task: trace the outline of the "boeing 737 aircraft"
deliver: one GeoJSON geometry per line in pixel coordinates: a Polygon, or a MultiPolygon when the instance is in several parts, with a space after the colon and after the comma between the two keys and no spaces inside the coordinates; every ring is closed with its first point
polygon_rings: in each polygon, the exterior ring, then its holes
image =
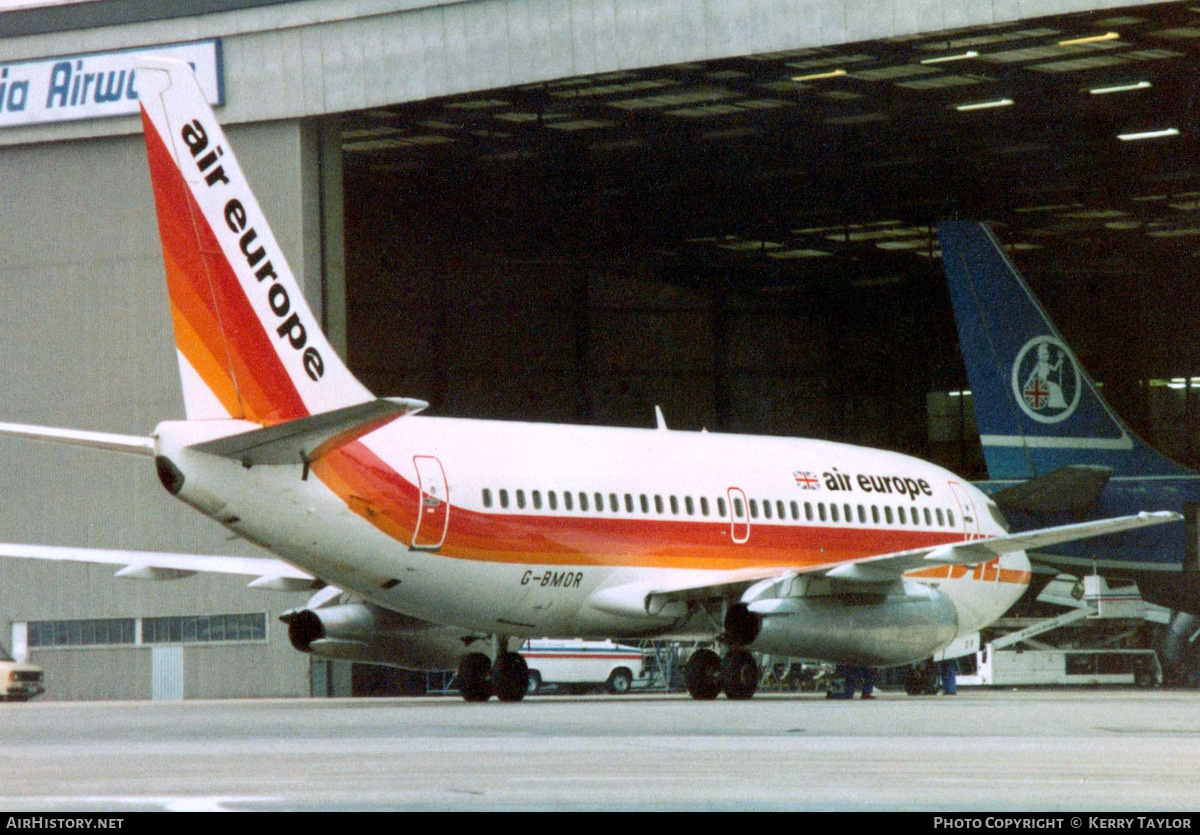
{"type": "Polygon", "coordinates": [[[9,546],[6,555],[116,563],[126,575],[155,578],[205,570],[250,574],[261,588],[322,587],[308,607],[288,615],[293,643],[322,655],[420,668],[458,666],[457,686],[468,701],[522,699],[528,670],[510,641],[530,636],[672,637],[718,641],[727,651],[697,650],[686,665],[687,688],[694,698],[750,698],[758,682],[754,651],[880,666],[920,660],[999,617],[1023,592],[1031,574],[1026,549],[1175,520],[1177,514],[1152,512],[1009,535],[994,504],[978,490],[937,466],[904,455],[814,440],[440,418],[417,415],[427,404],[413,399],[377,399],[357,381],[321,334],[214,115],[187,65],[150,58],[137,72],[147,152],[157,210],[187,419],[161,422],[147,438],[7,424],[4,433],[150,456],[165,489],[236,534],[278,555],[280,561],[9,546]],[[345,592],[356,602],[327,606],[345,592]]]}
{"type": "Polygon", "coordinates": [[[1033,559],[1076,573],[1099,572],[1136,579],[1144,599],[1181,611],[1173,616],[1163,661],[1176,664],[1183,645],[1200,627],[1200,567],[1197,563],[1197,509],[1200,505],[1200,476],[1157,452],[1136,436],[1110,408],[989,229],[980,223],[942,222],[937,229],[990,480],[979,486],[999,504],[1018,530],[1060,521],[1102,517],[1146,506],[1170,508],[1186,516],[1187,523],[1039,550],[1033,559]]]}

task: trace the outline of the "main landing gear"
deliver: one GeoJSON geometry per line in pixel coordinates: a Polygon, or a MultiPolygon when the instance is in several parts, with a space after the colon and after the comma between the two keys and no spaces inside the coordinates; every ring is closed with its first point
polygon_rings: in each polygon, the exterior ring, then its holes
{"type": "Polygon", "coordinates": [[[730,700],[749,700],[756,692],[759,680],[759,671],[752,654],[743,649],[731,649],[723,659],[714,651],[707,649],[699,649],[692,654],[684,669],[685,686],[690,696],[697,700],[713,700],[723,691],[730,700]]]}
{"type": "Polygon", "coordinates": [[[520,702],[526,694],[529,683],[529,671],[525,659],[517,653],[505,651],[498,652],[495,664],[484,653],[470,653],[461,659],[456,678],[457,686],[464,700],[468,702],[487,702],[494,694],[502,702],[520,702]]]}

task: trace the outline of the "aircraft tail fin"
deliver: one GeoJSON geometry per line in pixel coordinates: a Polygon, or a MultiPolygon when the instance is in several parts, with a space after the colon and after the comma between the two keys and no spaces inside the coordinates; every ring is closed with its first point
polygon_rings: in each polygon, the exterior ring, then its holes
{"type": "Polygon", "coordinates": [[[1110,468],[1115,475],[1181,475],[1189,471],[1161,455],[1135,436],[1108,405],[989,229],[981,223],[946,221],[937,225],[944,263],[989,476],[994,479],[1026,479],[1044,475],[1066,465],[1086,465],[1110,468]]]}
{"type": "Polygon", "coordinates": [[[146,145],[161,238],[178,358],[188,419],[240,419],[270,425],[365,402],[374,399],[345,366],[321,332],[214,115],[187,63],[146,57],[139,62],[137,77],[146,145]]]}

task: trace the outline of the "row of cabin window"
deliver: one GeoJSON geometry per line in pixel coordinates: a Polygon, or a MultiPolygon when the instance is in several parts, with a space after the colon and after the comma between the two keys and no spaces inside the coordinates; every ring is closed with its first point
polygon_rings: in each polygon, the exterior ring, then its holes
{"type": "MultiPolygon", "coordinates": [[[[912,508],[870,505],[834,504],[803,502],[804,521],[854,522],[857,508],[857,521],[862,524],[873,523],[922,525],[921,513],[925,527],[951,527],[955,525],[954,511],[940,508],[912,508]]],[[[748,499],[749,517],[755,519],[760,518],[786,520],[789,509],[791,521],[800,521],[801,505],[797,501],[765,500],[748,499]]],[[[598,513],[606,511],[606,494],[598,492],[592,493],[562,491],[562,510],[574,512],[576,505],[582,513],[594,508],[598,513]]],[[[527,505],[525,489],[516,489],[515,503],[517,508],[559,510],[559,492],[551,490],[545,493],[545,506],[542,491],[533,489],[529,494],[530,501],[527,505]]],[[[664,514],[668,504],[672,515],[680,515],[681,503],[675,495],[668,496],[665,503],[662,495],[639,494],[636,502],[643,514],[649,514],[652,503],[656,514],[664,514]]],[[[700,497],[697,502],[690,496],[685,496],[681,505],[687,516],[694,516],[698,507],[701,516],[710,516],[711,507],[707,497],[700,497]]],[[[617,493],[607,493],[607,511],[614,513],[623,512],[617,493]]],[[[627,492],[623,495],[624,513],[635,513],[635,497],[627,492]]],[[[746,509],[741,498],[732,498],[735,518],[744,518],[746,509]]],[[[508,489],[498,489],[499,508],[506,509],[511,506],[508,489]]],[[[493,494],[491,488],[482,488],[482,500],[485,508],[493,508],[493,494]]],[[[720,497],[715,502],[717,516],[727,518],[726,498],[720,497]]]]}

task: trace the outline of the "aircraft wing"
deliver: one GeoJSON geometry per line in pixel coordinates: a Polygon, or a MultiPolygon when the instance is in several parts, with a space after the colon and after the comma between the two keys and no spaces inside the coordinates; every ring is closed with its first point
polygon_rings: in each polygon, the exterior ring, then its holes
{"type": "Polygon", "coordinates": [[[1172,511],[1159,511],[1054,527],[883,555],[820,569],[827,576],[835,579],[881,582],[897,579],[908,571],[945,565],[972,565],[988,561],[1001,554],[1038,548],[1180,520],[1183,516],[1172,511]]]}
{"type": "Polygon", "coordinates": [[[3,543],[0,547],[0,558],[7,558],[75,562],[121,566],[114,576],[125,578],[159,580],[181,579],[199,573],[215,573],[255,577],[248,585],[253,588],[283,591],[304,591],[319,588],[324,585],[312,575],[279,560],[249,557],[192,555],[138,551],[3,543]]]}
{"type": "Polygon", "coordinates": [[[1171,511],[1159,511],[1042,529],[885,554],[842,563],[811,566],[779,567],[725,572],[702,583],[681,582],[677,585],[628,584],[599,590],[588,601],[590,605],[603,611],[631,616],[670,616],[682,614],[680,607],[690,601],[736,598],[758,582],[775,582],[803,574],[824,576],[844,582],[877,584],[897,581],[907,572],[945,565],[974,565],[988,561],[1000,555],[1180,520],[1182,516],[1171,511]]]}

